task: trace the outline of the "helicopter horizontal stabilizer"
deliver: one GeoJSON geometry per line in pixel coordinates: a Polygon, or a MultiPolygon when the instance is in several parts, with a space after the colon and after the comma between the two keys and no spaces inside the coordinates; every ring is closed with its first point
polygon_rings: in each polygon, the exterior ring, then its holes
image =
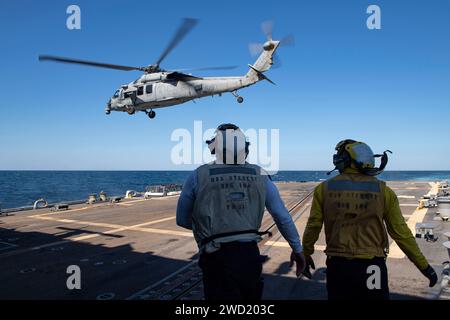
{"type": "Polygon", "coordinates": [[[249,64],[248,65],[251,69],[255,71],[260,79],[263,79],[269,82],[274,85],[276,85],[275,83],[266,76],[260,71],[258,70],[253,66],[249,64]]]}

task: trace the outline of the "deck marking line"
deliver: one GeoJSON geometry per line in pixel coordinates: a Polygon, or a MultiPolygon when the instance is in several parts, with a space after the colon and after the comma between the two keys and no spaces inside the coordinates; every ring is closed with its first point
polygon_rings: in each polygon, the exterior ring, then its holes
{"type": "Polygon", "coordinates": [[[137,200],[128,200],[130,201],[121,202],[117,203],[117,205],[126,206],[130,206],[134,204],[135,203],[146,201],[150,200],[148,199],[139,199],[137,200]]]}
{"type": "MultiPolygon", "coordinates": [[[[290,248],[290,246],[288,242],[284,241],[273,241],[269,240],[263,245],[277,247],[281,247],[290,248]]],[[[317,244],[314,246],[315,250],[322,251],[326,249],[326,245],[317,245],[317,244]]]]}
{"type": "MultiPolygon", "coordinates": [[[[11,251],[0,255],[0,257],[6,257],[19,254],[42,249],[58,245],[90,239],[101,236],[107,234],[111,234],[127,230],[131,230],[135,228],[139,228],[148,225],[156,224],[157,223],[170,220],[175,219],[175,216],[171,217],[165,218],[130,226],[114,225],[112,226],[119,226],[111,230],[106,231],[101,234],[99,233],[89,234],[54,242],[33,247],[20,250],[11,251]]],[[[55,221],[60,222],[78,223],[83,224],[89,224],[89,222],[83,221],[72,220],[64,219],[59,219],[48,217],[38,217],[34,216],[34,218],[38,219],[55,221]]],[[[144,229],[148,229],[144,232],[151,232],[165,234],[170,234],[169,230],[158,229],[142,228],[144,229]],[[158,230],[157,232],[154,230],[158,230]]],[[[143,230],[136,230],[139,231],[145,231],[143,230]]]]}
{"type": "MultiPolygon", "coordinates": [[[[428,210],[427,208],[418,209],[420,208],[418,206],[417,208],[411,215],[407,221],[407,225],[411,231],[414,236],[415,232],[415,227],[416,223],[418,223],[422,222],[428,210]]],[[[405,257],[405,255],[398,245],[393,241],[390,246],[389,253],[389,258],[394,258],[401,259],[405,257]]],[[[435,183],[430,183],[431,189],[428,193],[428,195],[432,194],[433,192],[437,193],[437,184],[435,183]]]]}
{"type": "Polygon", "coordinates": [[[32,215],[29,217],[36,217],[52,215],[58,215],[68,213],[85,210],[93,207],[86,206],[86,207],[79,208],[75,209],[70,209],[62,211],[58,211],[45,213],[41,214],[32,215]]]}

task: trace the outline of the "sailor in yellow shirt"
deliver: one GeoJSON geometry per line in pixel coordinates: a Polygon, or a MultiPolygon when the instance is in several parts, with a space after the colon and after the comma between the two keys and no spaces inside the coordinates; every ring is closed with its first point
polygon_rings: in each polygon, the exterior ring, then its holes
{"type": "Polygon", "coordinates": [[[340,174],[322,183],[315,189],[311,211],[303,237],[303,250],[307,263],[304,275],[311,279],[310,267],[315,268],[312,256],[314,252],[314,245],[318,238],[323,224],[325,229],[327,263],[327,288],[329,300],[344,299],[389,299],[388,276],[385,262],[389,245],[387,232],[414,264],[430,281],[430,288],[437,283],[437,275],[419,249],[415,240],[402,215],[396,195],[385,183],[373,177],[383,171],[388,161],[387,150],[381,155],[374,155],[369,146],[364,143],[348,139],[337,144],[333,162],[340,174]],[[374,167],[376,157],[381,157],[381,164],[379,168],[374,167]],[[371,281],[370,277],[379,274],[379,281],[371,281]]]}

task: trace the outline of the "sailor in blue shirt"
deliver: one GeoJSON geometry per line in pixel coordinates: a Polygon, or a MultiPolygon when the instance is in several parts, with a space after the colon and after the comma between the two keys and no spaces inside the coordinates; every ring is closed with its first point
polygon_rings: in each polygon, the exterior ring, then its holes
{"type": "Polygon", "coordinates": [[[209,300],[238,299],[250,300],[261,299],[263,287],[262,275],[262,261],[257,244],[261,234],[259,230],[265,209],[270,213],[282,235],[292,248],[291,259],[291,267],[295,262],[297,276],[302,275],[305,265],[300,238],[294,223],[280,196],[276,187],[267,174],[258,166],[249,164],[245,160],[248,154],[248,143],[245,136],[239,128],[232,124],[225,124],[218,127],[215,138],[207,142],[212,154],[216,155],[216,162],[198,167],[188,178],[178,201],[176,220],[179,226],[192,230],[200,250],[199,264],[202,269],[205,299],[209,300]]]}
{"type": "MultiPolygon", "coordinates": [[[[280,196],[277,188],[274,183],[270,180],[269,176],[266,176],[265,189],[266,187],[266,194],[265,205],[275,222],[282,235],[287,241],[295,253],[302,253],[302,248],[298,232],[291,216],[285,206],[283,201],[280,196]]],[[[197,172],[193,171],[189,176],[184,184],[182,192],[178,202],[176,217],[177,226],[178,225],[184,228],[192,230],[192,213],[196,197],[197,187],[197,172]]]]}

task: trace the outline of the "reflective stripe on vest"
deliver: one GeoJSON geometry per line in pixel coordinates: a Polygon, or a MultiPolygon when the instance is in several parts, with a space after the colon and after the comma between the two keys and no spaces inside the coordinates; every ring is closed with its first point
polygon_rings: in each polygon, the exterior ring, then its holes
{"type": "Polygon", "coordinates": [[[333,191],[358,191],[375,192],[379,193],[381,191],[379,182],[363,181],[359,181],[337,180],[330,180],[327,184],[328,190],[333,191]]]}
{"type": "Polygon", "coordinates": [[[209,172],[210,176],[226,174],[238,174],[253,175],[257,175],[257,172],[255,168],[251,168],[238,166],[231,166],[233,167],[227,166],[223,166],[225,167],[218,167],[209,169],[209,172]]]}

